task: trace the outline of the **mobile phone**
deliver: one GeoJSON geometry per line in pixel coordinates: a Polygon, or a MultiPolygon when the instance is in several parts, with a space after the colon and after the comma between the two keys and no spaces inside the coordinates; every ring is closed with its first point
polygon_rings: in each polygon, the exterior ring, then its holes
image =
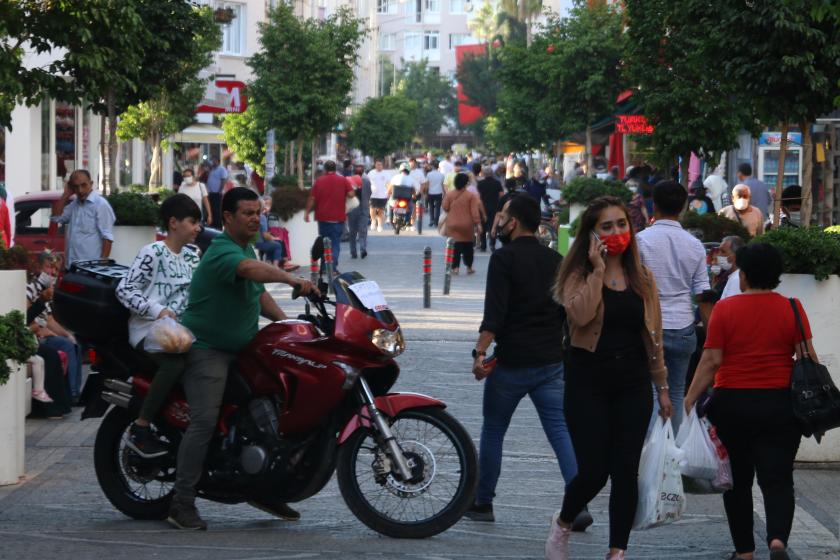
{"type": "MultiPolygon", "coordinates": [[[[593,237],[596,242],[600,242],[601,241],[598,235],[593,231],[591,233],[593,237]]],[[[606,257],[607,253],[607,251],[606,247],[602,247],[601,251],[601,255],[602,257],[606,257]]]]}
{"type": "Polygon", "coordinates": [[[482,362],[482,366],[488,370],[492,370],[496,365],[497,359],[494,352],[494,354],[490,356],[485,358],[482,362]]]}

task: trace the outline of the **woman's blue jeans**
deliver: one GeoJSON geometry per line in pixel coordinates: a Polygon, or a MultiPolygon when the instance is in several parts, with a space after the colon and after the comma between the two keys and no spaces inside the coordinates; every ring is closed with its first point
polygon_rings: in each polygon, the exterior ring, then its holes
{"type": "Polygon", "coordinates": [[[483,422],[480,442],[479,465],[479,482],[475,504],[492,504],[501,468],[504,438],[513,414],[519,403],[526,395],[530,397],[537,411],[545,433],[556,455],[564,481],[568,484],[577,475],[577,464],[571,440],[566,424],[564,412],[564,367],[562,363],[530,367],[507,367],[499,363],[485,382],[483,404],[483,422]]]}

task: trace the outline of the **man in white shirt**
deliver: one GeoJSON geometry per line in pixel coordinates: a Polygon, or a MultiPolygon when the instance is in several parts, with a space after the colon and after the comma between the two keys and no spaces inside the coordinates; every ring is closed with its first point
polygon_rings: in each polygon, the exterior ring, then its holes
{"type": "Polygon", "coordinates": [[[388,175],[383,169],[383,160],[377,159],[374,165],[374,169],[367,174],[371,184],[370,214],[371,220],[371,232],[375,229],[381,233],[383,229],[386,205],[389,197],[388,192],[388,175]]]}
{"type": "Polygon", "coordinates": [[[444,187],[443,187],[445,176],[439,169],[433,166],[426,177],[427,183],[427,200],[429,216],[429,227],[437,227],[439,222],[440,212],[442,201],[444,194],[444,187]]]}
{"type": "MultiPolygon", "coordinates": [[[[661,303],[662,315],[664,356],[668,377],[669,395],[673,404],[672,422],[676,432],[684,415],[683,404],[688,366],[697,344],[693,298],[710,289],[705,250],[701,242],[683,229],[678,220],[686,205],[688,194],[682,185],[673,181],[661,181],[655,185],[653,192],[655,223],[636,236],[642,261],[652,272],[656,281],[661,303]]],[[[706,303],[700,303],[702,321],[707,325],[711,305],[706,303]]],[[[659,411],[655,402],[654,418],[659,411]]]]}
{"type": "Polygon", "coordinates": [[[729,265],[729,273],[724,287],[719,300],[722,300],[742,293],[740,287],[740,275],[737,268],[736,257],[736,251],[746,245],[743,239],[737,236],[728,236],[723,239],[719,248],[720,252],[719,263],[723,267],[729,265]],[[722,260],[726,260],[727,265],[723,265],[722,260]]]}
{"type": "Polygon", "coordinates": [[[416,194],[417,203],[412,204],[412,218],[411,227],[413,231],[415,224],[416,217],[414,211],[423,204],[422,197],[425,192],[428,185],[425,174],[422,168],[419,167],[415,158],[411,158],[409,161],[409,166],[410,170],[409,175],[413,181],[416,194]]]}
{"type": "Polygon", "coordinates": [[[729,188],[727,182],[722,178],[723,171],[721,164],[702,182],[707,191],[708,196],[718,209],[723,208],[731,204],[731,199],[729,195],[729,188]]]}

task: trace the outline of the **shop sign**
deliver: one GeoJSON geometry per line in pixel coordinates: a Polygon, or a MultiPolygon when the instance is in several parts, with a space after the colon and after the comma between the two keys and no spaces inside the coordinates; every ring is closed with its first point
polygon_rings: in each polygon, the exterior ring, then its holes
{"type": "MultiPolygon", "coordinates": [[[[759,145],[772,146],[780,146],[781,142],[781,132],[763,132],[759,137],[759,145]]],[[[788,145],[801,145],[802,139],[802,134],[799,132],[788,132],[788,145]]]]}
{"type": "Polygon", "coordinates": [[[615,129],[617,133],[628,134],[652,134],[655,128],[652,126],[644,115],[616,115],[615,129]]]}
{"type": "Polygon", "coordinates": [[[214,82],[210,82],[205,90],[204,96],[196,109],[195,113],[241,113],[245,111],[247,107],[247,99],[245,93],[245,83],[240,81],[219,79],[214,82]]]}

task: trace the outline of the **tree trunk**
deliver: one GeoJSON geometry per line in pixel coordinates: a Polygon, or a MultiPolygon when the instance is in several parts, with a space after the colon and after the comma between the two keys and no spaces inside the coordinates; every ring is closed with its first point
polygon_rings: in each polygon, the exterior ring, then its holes
{"type": "Polygon", "coordinates": [[[813,203],[812,189],[813,179],[813,143],[811,133],[811,122],[807,121],[801,122],[803,169],[802,183],[801,216],[801,225],[804,227],[810,226],[811,222],[813,203]]]}
{"type": "Polygon", "coordinates": [[[105,186],[107,179],[107,175],[109,172],[109,162],[107,150],[106,123],[106,118],[104,115],[100,115],[100,140],[99,144],[100,150],[100,164],[102,167],[102,174],[100,177],[100,183],[97,188],[102,188],[104,193],[105,186]]]}
{"type": "Polygon", "coordinates": [[[150,165],[150,176],[148,186],[149,190],[151,191],[161,186],[162,182],[161,142],[161,137],[160,133],[156,132],[149,135],[147,141],[151,143],[152,147],[152,155],[150,165]]]}
{"type": "Polygon", "coordinates": [[[114,179],[117,172],[117,138],[116,134],[117,128],[117,120],[115,94],[113,90],[109,90],[107,95],[108,135],[108,160],[110,171],[106,176],[106,183],[105,187],[106,193],[116,192],[115,188],[118,181],[114,179]]]}
{"type": "Polygon", "coordinates": [[[822,226],[829,226],[833,224],[834,212],[834,153],[837,148],[834,144],[834,125],[828,124],[825,131],[826,135],[829,140],[829,149],[826,154],[826,160],[823,167],[824,171],[824,194],[823,198],[824,204],[824,210],[822,218],[822,226]]]}
{"type": "Polygon", "coordinates": [[[296,175],[295,169],[296,165],[295,150],[295,142],[293,141],[288,142],[289,152],[289,170],[287,175],[292,176],[296,175]]]}
{"type": "Polygon", "coordinates": [[[594,176],[594,166],[592,150],[592,128],[590,124],[587,124],[586,129],[585,146],[586,168],[586,174],[589,178],[594,176]]]}
{"type": "Polygon", "coordinates": [[[773,207],[773,213],[772,222],[774,228],[778,228],[780,223],[780,206],[783,188],[784,170],[784,164],[788,141],[789,121],[785,120],[781,126],[781,138],[779,154],[779,160],[777,172],[777,177],[773,207]]]}
{"type": "Polygon", "coordinates": [[[314,185],[316,179],[317,159],[317,139],[311,142],[311,181],[310,185],[314,185]]]}
{"type": "Polygon", "coordinates": [[[304,175],[303,152],[304,140],[299,138],[297,149],[297,167],[298,187],[302,190],[304,187],[304,175]]]}
{"type": "Polygon", "coordinates": [[[681,183],[688,191],[689,185],[689,181],[688,177],[689,173],[690,157],[690,151],[689,154],[681,156],[680,167],[680,173],[681,183]]]}

